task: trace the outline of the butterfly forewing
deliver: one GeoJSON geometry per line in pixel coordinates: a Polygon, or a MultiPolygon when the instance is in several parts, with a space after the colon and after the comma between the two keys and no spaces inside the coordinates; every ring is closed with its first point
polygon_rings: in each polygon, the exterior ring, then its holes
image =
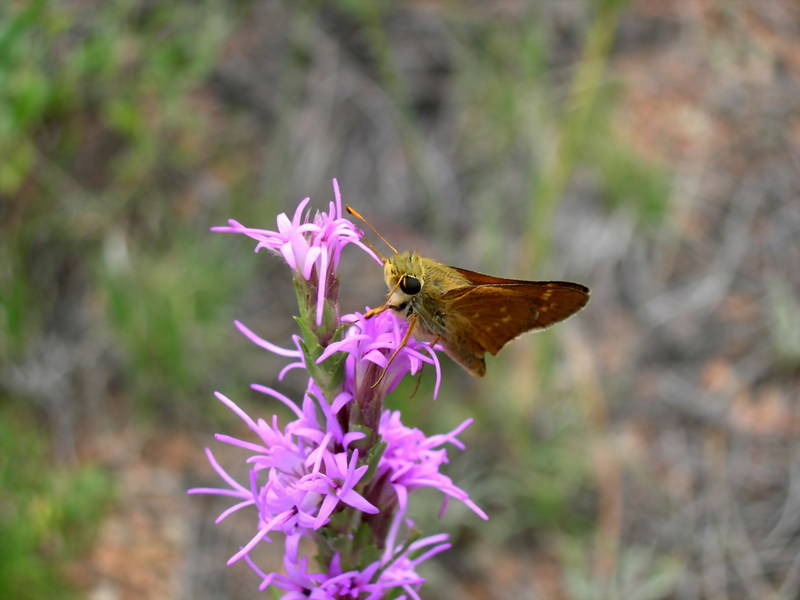
{"type": "Polygon", "coordinates": [[[454,298],[474,289],[486,288],[490,300],[493,296],[492,292],[502,298],[505,292],[513,290],[531,299],[539,313],[540,322],[531,327],[535,329],[544,328],[567,318],[581,309],[589,302],[589,289],[582,285],[570,282],[558,281],[532,281],[501,278],[459,268],[451,267],[467,279],[471,285],[451,291],[454,298]]]}
{"type": "Polygon", "coordinates": [[[510,340],[527,331],[545,328],[567,318],[585,306],[589,297],[585,287],[565,282],[523,282],[501,285],[481,285],[453,290],[445,295],[451,314],[457,315],[469,322],[469,328],[473,334],[477,334],[482,346],[494,354],[510,340]]]}
{"type": "Polygon", "coordinates": [[[471,285],[498,285],[539,283],[525,280],[511,279],[493,276],[469,270],[456,267],[447,267],[459,273],[469,281],[471,285]]]}
{"type": "Polygon", "coordinates": [[[442,297],[449,307],[448,331],[459,332],[442,340],[451,355],[477,375],[482,375],[485,370],[483,363],[483,353],[488,352],[495,354],[512,339],[528,331],[542,329],[567,318],[585,306],[589,298],[588,289],[581,285],[567,282],[536,282],[496,278],[459,269],[462,274],[472,279],[473,285],[452,290],[442,297]]]}

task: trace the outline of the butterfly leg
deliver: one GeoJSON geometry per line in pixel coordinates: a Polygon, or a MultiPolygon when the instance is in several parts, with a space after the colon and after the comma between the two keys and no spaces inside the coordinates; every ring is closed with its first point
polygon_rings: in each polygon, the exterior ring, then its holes
{"type": "Polygon", "coordinates": [[[368,319],[374,316],[383,312],[389,308],[388,300],[382,305],[372,309],[367,312],[364,316],[365,319],[368,319]]]}
{"type": "Polygon", "coordinates": [[[389,367],[402,348],[406,346],[417,321],[417,314],[412,314],[408,321],[408,328],[403,337],[400,343],[388,360],[383,372],[373,386],[373,388],[380,384],[387,372],[389,367]]]}

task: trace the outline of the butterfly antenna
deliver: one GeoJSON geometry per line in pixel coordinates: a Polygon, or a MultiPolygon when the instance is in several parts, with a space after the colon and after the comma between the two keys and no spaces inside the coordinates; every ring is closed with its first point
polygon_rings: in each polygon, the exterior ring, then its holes
{"type": "Polygon", "coordinates": [[[368,238],[362,236],[361,240],[380,258],[381,262],[385,264],[388,260],[371,242],[368,238]]]}
{"type": "MultiPolygon", "coordinates": [[[[370,223],[361,215],[350,206],[347,204],[346,209],[348,213],[360,220],[368,226],[372,232],[376,234],[395,254],[398,254],[397,249],[384,238],[371,223],[370,223]]],[[[368,244],[385,263],[387,260],[374,246],[365,239],[368,244]]]]}

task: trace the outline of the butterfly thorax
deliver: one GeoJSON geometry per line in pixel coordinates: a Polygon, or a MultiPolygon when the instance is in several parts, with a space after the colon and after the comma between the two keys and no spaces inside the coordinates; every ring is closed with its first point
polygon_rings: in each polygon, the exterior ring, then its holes
{"type": "Polygon", "coordinates": [[[421,330],[433,335],[440,335],[445,317],[442,298],[448,291],[467,285],[468,281],[458,273],[433,260],[419,256],[416,252],[406,252],[396,254],[387,260],[384,266],[384,278],[389,289],[388,306],[406,318],[417,315],[421,330]]]}

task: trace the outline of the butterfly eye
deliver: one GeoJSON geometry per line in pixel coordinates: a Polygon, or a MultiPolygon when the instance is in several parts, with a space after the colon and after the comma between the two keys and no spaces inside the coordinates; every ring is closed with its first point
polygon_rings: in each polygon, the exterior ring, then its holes
{"type": "Polygon", "coordinates": [[[415,277],[408,275],[404,275],[400,281],[399,286],[402,292],[408,295],[415,295],[419,293],[421,289],[421,282],[415,277]]]}

